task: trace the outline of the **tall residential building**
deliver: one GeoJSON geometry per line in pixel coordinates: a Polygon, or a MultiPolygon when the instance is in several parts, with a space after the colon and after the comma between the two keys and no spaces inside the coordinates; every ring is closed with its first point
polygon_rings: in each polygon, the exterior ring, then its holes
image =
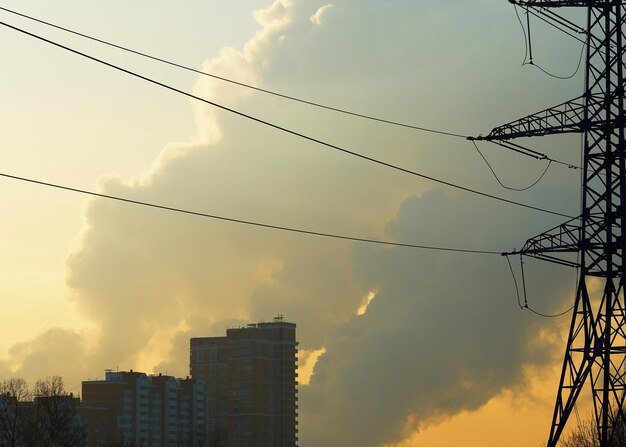
{"type": "Polygon", "coordinates": [[[86,422],[88,447],[100,447],[111,443],[141,447],[205,447],[207,443],[207,399],[205,386],[192,379],[175,379],[174,377],[159,375],[152,376],[132,371],[106,371],[105,380],[82,382],[83,403],[81,407],[81,415],[86,422]]]}
{"type": "Polygon", "coordinates": [[[228,447],[295,447],[297,443],[297,376],[296,369],[297,355],[296,324],[283,322],[283,317],[279,316],[269,323],[262,322],[239,328],[228,329],[225,337],[214,337],[192,338],[190,342],[191,358],[190,365],[192,378],[202,381],[207,387],[209,406],[209,435],[214,445],[228,447]]]}

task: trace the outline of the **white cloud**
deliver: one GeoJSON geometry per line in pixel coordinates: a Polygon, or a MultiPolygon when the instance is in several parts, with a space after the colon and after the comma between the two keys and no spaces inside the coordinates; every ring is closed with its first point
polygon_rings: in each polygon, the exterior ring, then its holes
{"type": "Polygon", "coordinates": [[[323,18],[326,14],[333,6],[332,4],[328,4],[319,8],[310,18],[311,23],[315,25],[319,26],[322,24],[322,20],[323,18]]]}
{"type": "MultiPolygon", "coordinates": [[[[376,298],[370,302],[366,312],[332,328],[328,333],[325,354],[319,358],[309,385],[300,390],[302,445],[335,447],[354,445],[375,447],[402,440],[406,433],[420,428],[434,416],[451,415],[478,409],[504,390],[516,387],[525,380],[524,365],[549,365],[560,350],[555,344],[537,340],[539,330],[558,331],[562,326],[548,325],[519,310],[515,299],[515,290],[506,262],[499,256],[475,257],[468,255],[416,252],[400,248],[382,248],[363,245],[356,248],[353,256],[360,284],[377,290],[376,298]]],[[[474,205],[459,198],[453,199],[434,189],[418,197],[410,197],[401,207],[397,217],[388,226],[388,234],[394,240],[416,240],[423,234],[445,234],[449,244],[488,237],[497,242],[506,240],[508,229],[525,213],[518,211],[496,217],[477,212],[474,205]],[[456,223],[461,221],[465,222],[461,230],[456,223]],[[436,207],[437,215],[429,212],[436,207]]],[[[571,276],[561,269],[535,280],[533,290],[541,290],[531,298],[545,308],[557,308],[573,292],[573,287],[562,287],[571,276]]]]}

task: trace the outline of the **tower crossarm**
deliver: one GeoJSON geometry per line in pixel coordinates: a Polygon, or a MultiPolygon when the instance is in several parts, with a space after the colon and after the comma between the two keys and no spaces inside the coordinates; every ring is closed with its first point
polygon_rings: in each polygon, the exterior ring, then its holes
{"type": "MultiPolygon", "coordinates": [[[[596,0],[509,0],[509,3],[523,7],[590,7],[594,6],[599,2],[596,0]]],[[[622,1],[620,0],[612,3],[622,3],[622,1]]]]}
{"type": "MultiPolygon", "coordinates": [[[[585,100],[582,96],[509,123],[494,128],[487,136],[471,137],[470,139],[489,141],[497,141],[508,140],[520,137],[526,137],[539,136],[564,133],[576,133],[584,131],[584,122],[585,100]]],[[[592,96],[591,101],[596,100],[592,96]]]]}
{"type": "Polygon", "coordinates": [[[526,241],[522,249],[509,252],[502,253],[503,256],[520,255],[524,255],[559,264],[572,267],[578,267],[580,263],[558,256],[569,253],[575,253],[579,251],[580,230],[579,219],[575,218],[551,229],[526,241]]]}

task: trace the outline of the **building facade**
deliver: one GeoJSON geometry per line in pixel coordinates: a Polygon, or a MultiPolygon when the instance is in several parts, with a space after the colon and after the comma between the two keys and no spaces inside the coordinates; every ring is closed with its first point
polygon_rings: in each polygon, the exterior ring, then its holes
{"type": "Polygon", "coordinates": [[[15,397],[7,393],[8,394],[0,394],[0,447],[11,446],[17,445],[20,436],[19,429],[20,431],[18,412],[18,402],[15,397]]]}
{"type": "Polygon", "coordinates": [[[208,446],[207,431],[207,399],[205,387],[200,383],[191,379],[177,379],[173,377],[160,375],[151,376],[131,370],[127,372],[123,371],[107,371],[104,380],[82,382],[82,397],[81,414],[86,426],[88,447],[98,447],[112,445],[144,447],[204,447],[208,446]]]}
{"type": "Polygon", "coordinates": [[[206,384],[209,404],[209,434],[215,446],[232,447],[295,447],[297,443],[297,375],[296,371],[297,355],[296,324],[284,322],[282,317],[276,317],[273,322],[250,324],[245,327],[228,329],[225,337],[212,337],[194,338],[190,339],[191,377],[206,384]]]}
{"type": "Polygon", "coordinates": [[[189,378],[179,380],[178,395],[178,438],[184,446],[209,446],[208,429],[208,398],[205,385],[202,382],[189,378]]]}

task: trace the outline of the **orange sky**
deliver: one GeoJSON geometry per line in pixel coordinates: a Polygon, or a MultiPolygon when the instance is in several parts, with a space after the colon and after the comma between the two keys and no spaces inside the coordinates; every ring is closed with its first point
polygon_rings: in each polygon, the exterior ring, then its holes
{"type": "MultiPolygon", "coordinates": [[[[530,372],[531,379],[528,386],[514,391],[505,391],[488,402],[485,406],[474,412],[464,412],[454,417],[431,421],[424,429],[409,435],[405,441],[385,446],[388,447],[500,447],[505,445],[509,447],[541,447],[547,440],[553,411],[560,368],[560,361],[558,365],[554,365],[551,371],[545,371],[540,374],[530,372]]],[[[591,414],[591,409],[583,394],[577,407],[581,419],[591,414]]],[[[573,414],[568,423],[568,430],[577,423],[573,414]]]]}

